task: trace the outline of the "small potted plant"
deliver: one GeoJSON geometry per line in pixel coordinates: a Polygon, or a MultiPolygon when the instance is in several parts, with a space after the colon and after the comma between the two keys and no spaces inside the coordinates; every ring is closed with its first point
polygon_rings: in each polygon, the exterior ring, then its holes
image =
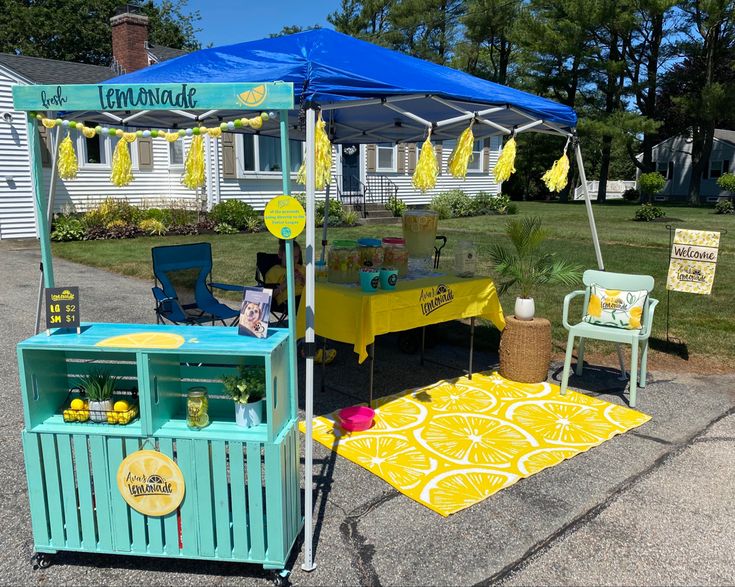
{"type": "Polygon", "coordinates": [[[235,419],[238,426],[249,427],[256,426],[263,421],[263,407],[266,387],[264,367],[240,365],[237,374],[222,377],[223,386],[226,392],[235,401],[235,419]]]}
{"type": "Polygon", "coordinates": [[[577,285],[581,276],[581,268],[557,257],[554,253],[543,250],[542,246],[547,236],[546,231],[541,228],[541,219],[537,217],[525,217],[508,221],[506,225],[506,233],[511,240],[512,248],[497,244],[490,249],[490,256],[496,266],[496,270],[504,280],[497,289],[501,295],[514,286],[518,286],[520,294],[515,303],[515,318],[523,320],[532,320],[535,314],[535,305],[532,295],[533,290],[539,286],[557,284],[571,286],[577,285]]]}
{"type": "Polygon", "coordinates": [[[89,402],[89,419],[95,422],[106,422],[108,419],[108,413],[113,410],[113,405],[112,398],[118,378],[114,376],[108,371],[94,371],[79,378],[79,384],[81,388],[85,393],[89,402]]]}

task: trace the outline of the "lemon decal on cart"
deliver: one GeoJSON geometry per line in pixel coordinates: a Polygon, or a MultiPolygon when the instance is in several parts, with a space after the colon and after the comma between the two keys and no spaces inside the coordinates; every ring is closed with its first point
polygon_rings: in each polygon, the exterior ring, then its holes
{"type": "Polygon", "coordinates": [[[135,510],[145,515],[158,517],[167,515],[176,510],[183,500],[185,491],[185,482],[180,469],[176,463],[166,455],[157,451],[149,450],[141,450],[128,455],[121,463],[117,472],[117,486],[124,500],[135,510]]]}
{"type": "Polygon", "coordinates": [[[178,348],[184,344],[185,340],[182,336],[176,334],[156,332],[140,332],[130,334],[117,336],[104,339],[98,342],[95,346],[102,347],[132,348],[151,349],[174,349],[178,348]]]}
{"type": "Polygon", "coordinates": [[[266,86],[261,84],[251,89],[241,93],[238,96],[238,102],[247,107],[256,107],[263,103],[267,96],[267,90],[266,86]]]}

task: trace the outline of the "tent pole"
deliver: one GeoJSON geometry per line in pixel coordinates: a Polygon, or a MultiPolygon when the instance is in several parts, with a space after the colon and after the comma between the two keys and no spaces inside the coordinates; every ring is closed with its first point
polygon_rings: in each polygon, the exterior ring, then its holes
{"type": "Polygon", "coordinates": [[[305,390],[305,497],[304,560],[301,568],[305,571],[313,571],[316,567],[313,558],[313,446],[312,430],[313,426],[314,350],[315,331],[314,326],[315,276],[314,267],[315,223],[315,133],[316,113],[313,108],[307,108],[306,113],[306,252],[305,319],[306,328],[305,335],[306,357],[305,390]]]}
{"type": "Polygon", "coordinates": [[[599,242],[592,206],[589,195],[586,177],[579,139],[575,136],[573,141],[580,178],[585,199],[585,203],[597,262],[599,270],[604,270],[604,265],[599,242]]]}
{"type": "Polygon", "coordinates": [[[42,273],[39,279],[39,285],[36,316],[34,327],[35,335],[40,331],[40,318],[44,287],[54,287],[53,269],[50,251],[50,243],[49,232],[53,211],[56,182],[56,170],[61,129],[57,127],[54,134],[54,142],[52,156],[52,166],[49,185],[49,193],[45,210],[43,204],[43,170],[41,160],[40,134],[37,134],[37,122],[32,122],[29,117],[27,129],[35,198],[36,202],[38,233],[41,249],[42,264],[41,262],[42,273]]]}
{"type": "Polygon", "coordinates": [[[325,261],[326,253],[328,226],[329,209],[330,201],[330,187],[329,183],[326,187],[325,196],[325,201],[324,214],[322,236],[322,246],[321,250],[320,259],[323,263],[325,261]]]}

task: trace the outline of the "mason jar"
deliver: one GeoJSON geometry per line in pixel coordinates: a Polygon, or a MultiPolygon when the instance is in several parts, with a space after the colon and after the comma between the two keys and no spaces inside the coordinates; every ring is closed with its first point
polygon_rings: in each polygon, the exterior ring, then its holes
{"type": "Polygon", "coordinates": [[[188,389],[187,398],[187,426],[192,429],[201,429],[205,427],[209,424],[208,407],[208,399],[206,387],[192,387],[188,389]]]}

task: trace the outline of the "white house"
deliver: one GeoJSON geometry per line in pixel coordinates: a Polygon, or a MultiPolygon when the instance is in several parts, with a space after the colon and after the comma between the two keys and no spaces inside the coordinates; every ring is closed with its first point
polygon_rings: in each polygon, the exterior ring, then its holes
{"type": "MultiPolygon", "coordinates": [[[[685,134],[681,134],[667,139],[653,147],[653,160],[656,165],[656,169],[668,180],[662,192],[654,197],[654,201],[688,201],[692,169],[691,150],[691,138],[685,134]]],[[[717,179],[724,173],[734,170],[733,162],[735,158],[735,130],[716,129],[711,153],[708,163],[704,168],[700,190],[701,202],[716,202],[721,195],[727,195],[717,186],[717,179]]]]}
{"type": "MultiPolygon", "coordinates": [[[[171,142],[149,139],[138,139],[131,150],[135,180],[126,187],[118,188],[110,183],[110,165],[116,137],[96,136],[90,140],[73,131],[79,166],[77,179],[57,182],[54,211],[84,211],[108,197],[127,199],[130,203],[144,207],[162,207],[174,202],[211,207],[222,200],[241,199],[261,211],[271,198],[281,192],[281,166],[279,140],[271,137],[225,133],[221,140],[206,139],[207,159],[206,187],[199,196],[180,183],[188,140],[171,142]]],[[[25,113],[13,111],[12,86],[16,84],[39,84],[98,83],[124,72],[132,71],[183,54],[179,50],[151,45],[147,40],[148,17],[128,12],[112,17],[113,64],[111,68],[0,53],[0,239],[36,236],[35,209],[25,113]]],[[[332,196],[339,196],[346,203],[378,203],[395,194],[410,205],[427,204],[436,193],[459,188],[472,195],[480,191],[500,193],[500,186],[493,181],[492,173],[501,145],[500,136],[475,142],[474,156],[466,180],[455,179],[446,173],[447,162],[455,141],[434,142],[442,172],[435,189],[422,194],[410,185],[421,144],[338,145],[334,146],[332,196]]],[[[45,135],[43,145],[44,187],[47,192],[51,174],[50,137],[45,135]]],[[[294,180],[303,156],[303,143],[292,141],[291,162],[294,180]]]]}

